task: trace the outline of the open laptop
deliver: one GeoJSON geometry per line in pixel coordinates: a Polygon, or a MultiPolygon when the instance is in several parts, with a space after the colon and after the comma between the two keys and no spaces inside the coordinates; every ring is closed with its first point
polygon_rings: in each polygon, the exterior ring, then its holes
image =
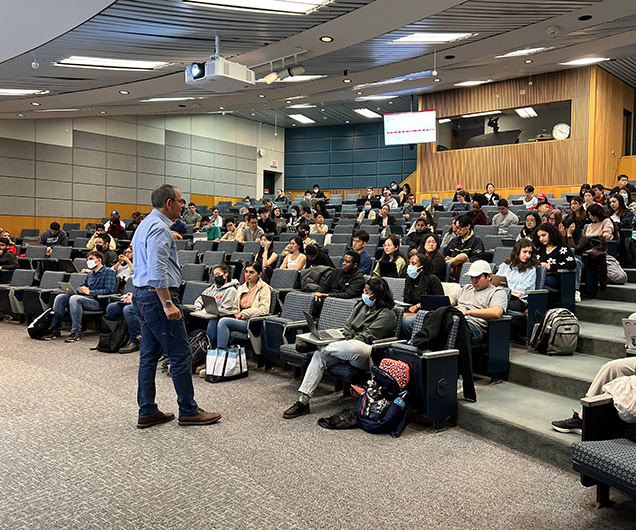
{"type": "Polygon", "coordinates": [[[195,316],[207,319],[218,318],[222,316],[220,313],[215,297],[203,294],[201,296],[203,304],[203,309],[190,313],[191,316],[195,316]]]}
{"type": "Polygon", "coordinates": [[[636,350],[636,320],[631,320],[627,318],[623,318],[622,322],[625,338],[626,346],[628,350],[636,350]]]}
{"type": "Polygon", "coordinates": [[[451,306],[450,298],[445,295],[428,295],[424,294],[420,296],[420,306],[421,310],[432,311],[441,307],[451,306]]]}
{"type": "Polygon", "coordinates": [[[381,277],[387,277],[396,278],[398,277],[397,266],[395,262],[383,261],[378,261],[381,277]]]}
{"type": "Polygon", "coordinates": [[[79,294],[69,282],[58,282],[58,284],[61,290],[66,294],[70,295],[74,295],[79,294]]]}
{"type": "Polygon", "coordinates": [[[308,312],[303,312],[304,315],[311,334],[315,337],[320,340],[335,340],[344,339],[344,335],[338,330],[318,330],[312,316],[308,312]]]}

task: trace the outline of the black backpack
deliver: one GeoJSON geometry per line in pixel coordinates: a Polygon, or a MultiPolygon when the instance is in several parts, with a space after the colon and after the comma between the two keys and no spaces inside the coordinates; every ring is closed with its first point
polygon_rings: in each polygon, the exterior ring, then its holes
{"type": "Polygon", "coordinates": [[[129,337],[127,326],[124,318],[111,319],[106,316],[102,317],[102,328],[97,347],[95,348],[99,351],[107,353],[116,353],[124,346],[128,343],[129,337]]]}
{"type": "Polygon", "coordinates": [[[636,241],[630,237],[626,237],[619,245],[618,253],[619,255],[619,262],[623,268],[636,268],[636,241]]]}
{"type": "Polygon", "coordinates": [[[196,368],[205,364],[208,350],[212,348],[208,337],[205,331],[201,331],[189,339],[189,343],[192,351],[192,372],[195,373],[196,368]]]}
{"type": "Polygon", "coordinates": [[[51,308],[47,308],[42,314],[37,317],[31,322],[27,328],[27,332],[32,339],[41,340],[49,331],[54,314],[51,308]]]}

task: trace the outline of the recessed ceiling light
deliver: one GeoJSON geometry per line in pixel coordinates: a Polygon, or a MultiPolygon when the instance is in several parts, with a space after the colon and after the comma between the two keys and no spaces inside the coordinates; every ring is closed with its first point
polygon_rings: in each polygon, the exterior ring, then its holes
{"type": "Polygon", "coordinates": [[[531,59],[527,59],[523,62],[526,64],[530,64],[533,63],[533,60],[531,59]]]}
{"type": "Polygon", "coordinates": [[[24,117],[25,115],[21,113],[18,113],[17,116],[20,117],[24,117]]]}
{"type": "Polygon", "coordinates": [[[447,43],[465,39],[471,37],[478,35],[478,33],[443,33],[419,32],[391,41],[395,44],[434,44],[447,43]]]}
{"type": "Polygon", "coordinates": [[[359,109],[353,109],[354,111],[355,112],[367,118],[372,119],[382,118],[383,117],[379,114],[371,110],[365,108],[361,108],[359,109]]]}
{"type": "Polygon", "coordinates": [[[292,127],[296,127],[296,124],[294,123],[292,123],[292,127]]]}
{"type": "Polygon", "coordinates": [[[306,14],[333,0],[295,0],[291,2],[287,0],[186,0],[182,0],[186,3],[201,4],[215,8],[256,11],[265,11],[281,13],[300,14],[306,14]]]}
{"type": "Polygon", "coordinates": [[[449,118],[442,118],[444,119],[439,119],[438,122],[440,124],[442,124],[450,122],[452,120],[449,118]]]}
{"type": "Polygon", "coordinates": [[[361,91],[357,91],[356,93],[357,95],[361,95],[364,93],[361,91]]]}
{"type": "Polygon", "coordinates": [[[434,82],[439,82],[442,80],[440,78],[436,78],[435,77],[434,82]]]}
{"type": "Polygon", "coordinates": [[[334,38],[330,36],[321,36],[319,40],[324,43],[330,43],[334,41],[334,38]]]}
{"type": "Polygon", "coordinates": [[[492,115],[500,114],[503,112],[499,110],[494,110],[496,111],[488,111],[470,114],[461,115],[462,118],[469,118],[485,116],[492,115]]]}
{"type": "Polygon", "coordinates": [[[291,104],[293,102],[290,100],[286,100],[287,105],[288,104],[291,104]]]}
{"type": "Polygon", "coordinates": [[[172,63],[167,62],[128,60],[88,57],[76,56],[72,56],[55,63],[56,66],[61,66],[81,68],[104,69],[133,70],[152,70],[165,67],[172,63]]]}
{"type": "Polygon", "coordinates": [[[31,105],[34,106],[39,106],[42,104],[38,102],[31,102],[31,105]]]}
{"type": "Polygon", "coordinates": [[[123,90],[119,90],[119,93],[123,95],[128,95],[129,93],[129,91],[123,90]]]}
{"type": "Polygon", "coordinates": [[[256,114],[252,112],[251,115],[253,116],[257,115],[256,114]]]}
{"type": "Polygon", "coordinates": [[[101,110],[98,112],[101,114],[105,114],[108,112],[101,110]]]}
{"type": "Polygon", "coordinates": [[[594,17],[591,15],[581,15],[583,16],[579,16],[578,19],[580,21],[588,21],[592,19],[594,17]]]}
{"type": "Polygon", "coordinates": [[[322,78],[327,77],[326,75],[296,75],[294,76],[289,76],[282,79],[279,79],[275,82],[280,83],[298,83],[310,81],[322,78]]]}
{"type": "Polygon", "coordinates": [[[267,97],[263,94],[258,94],[258,97],[260,98],[264,98],[267,97]]]}
{"type": "Polygon", "coordinates": [[[518,57],[525,56],[541,52],[552,48],[542,47],[538,47],[536,48],[527,48],[514,51],[506,53],[507,54],[495,56],[495,58],[503,58],[518,57]]]}
{"type": "Polygon", "coordinates": [[[352,80],[348,78],[344,78],[346,79],[343,79],[343,83],[346,83],[347,84],[352,82],[352,80]]]}
{"type": "Polygon", "coordinates": [[[595,58],[586,58],[574,60],[564,63],[559,63],[560,65],[575,66],[580,66],[594,64],[610,60],[610,58],[595,58]]]}
{"type": "Polygon", "coordinates": [[[323,108],[320,109],[321,112],[325,112],[325,109],[323,108]]]}
{"type": "Polygon", "coordinates": [[[323,120],[327,120],[329,118],[327,116],[323,116],[323,120]]]}
{"type": "Polygon", "coordinates": [[[166,97],[164,98],[153,98],[140,100],[140,102],[162,102],[183,101],[196,99],[193,97],[166,97]]]}
{"type": "Polygon", "coordinates": [[[224,110],[224,106],[219,106],[218,109],[220,110],[224,110]]]}
{"type": "Polygon", "coordinates": [[[312,119],[302,114],[290,114],[289,117],[299,122],[304,124],[308,124],[315,123],[315,120],[312,119]]]}
{"type": "Polygon", "coordinates": [[[293,109],[306,108],[315,108],[316,106],[317,105],[307,104],[295,104],[297,105],[292,105],[285,108],[293,109]]]}
{"type": "Polygon", "coordinates": [[[538,116],[536,112],[533,108],[534,107],[526,107],[524,108],[519,108],[515,109],[515,112],[522,118],[531,118],[536,117],[538,116]]]}
{"type": "Polygon", "coordinates": [[[346,120],[345,123],[348,124],[350,123],[350,120],[346,120]]]}
{"type": "Polygon", "coordinates": [[[393,95],[389,96],[383,95],[376,95],[372,96],[365,96],[354,99],[357,101],[364,101],[383,100],[388,100],[397,98],[399,96],[393,95]]]}
{"type": "Polygon", "coordinates": [[[18,96],[35,95],[39,95],[44,94],[49,92],[48,90],[44,91],[45,90],[21,89],[0,89],[0,96],[18,96]]]}
{"type": "Polygon", "coordinates": [[[453,86],[466,87],[476,86],[487,83],[492,82],[492,78],[488,80],[479,80],[467,81],[453,84],[455,85],[453,86]]]}
{"type": "Polygon", "coordinates": [[[391,105],[393,104],[393,101],[389,101],[388,104],[391,105]]]}

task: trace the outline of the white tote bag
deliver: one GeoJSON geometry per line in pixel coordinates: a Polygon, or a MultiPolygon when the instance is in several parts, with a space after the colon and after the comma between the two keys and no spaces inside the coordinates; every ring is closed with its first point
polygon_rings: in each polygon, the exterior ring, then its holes
{"type": "Polygon", "coordinates": [[[206,381],[214,383],[237,379],[248,376],[248,369],[245,351],[243,347],[232,346],[226,349],[221,348],[208,350],[206,361],[206,381]]]}

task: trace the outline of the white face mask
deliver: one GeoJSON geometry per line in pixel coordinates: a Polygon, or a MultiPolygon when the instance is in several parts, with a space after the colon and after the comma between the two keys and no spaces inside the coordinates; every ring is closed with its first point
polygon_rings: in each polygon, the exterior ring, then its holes
{"type": "Polygon", "coordinates": [[[93,269],[97,266],[97,262],[93,260],[87,260],[86,264],[89,269],[93,269]]]}

